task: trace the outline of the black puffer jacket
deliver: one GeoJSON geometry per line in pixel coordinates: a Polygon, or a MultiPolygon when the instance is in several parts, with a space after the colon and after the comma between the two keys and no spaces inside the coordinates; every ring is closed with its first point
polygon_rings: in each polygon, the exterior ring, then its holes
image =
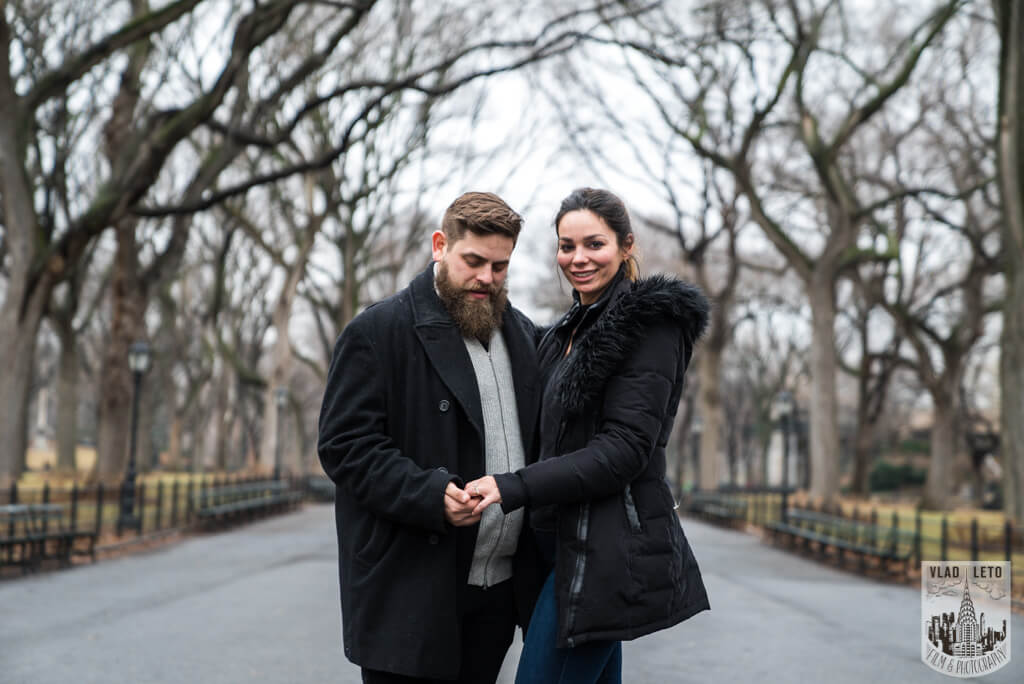
{"type": "Polygon", "coordinates": [[[708,302],[699,290],[680,281],[658,276],[631,283],[620,275],[599,300],[584,311],[577,303],[544,337],[537,356],[554,361],[548,372],[558,373],[556,394],[544,400],[541,460],[515,473],[496,476],[504,510],[509,511],[527,504],[536,509],[556,505],[557,544],[555,582],[559,612],[558,647],[570,647],[594,640],[627,640],[666,628],[710,607],[699,569],[680,524],[667,482],[665,448],[671,430],[693,346],[708,324],[708,302]],[[570,355],[561,358],[575,329],[570,355]]]}

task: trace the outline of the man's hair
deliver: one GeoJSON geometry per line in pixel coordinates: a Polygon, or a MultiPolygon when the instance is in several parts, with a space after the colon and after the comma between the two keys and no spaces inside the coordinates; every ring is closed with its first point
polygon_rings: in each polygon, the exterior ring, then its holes
{"type": "Polygon", "coordinates": [[[456,199],[447,209],[442,221],[442,230],[449,241],[453,243],[462,238],[467,230],[477,235],[500,234],[511,238],[516,241],[524,220],[498,196],[487,192],[467,192],[456,199]]]}

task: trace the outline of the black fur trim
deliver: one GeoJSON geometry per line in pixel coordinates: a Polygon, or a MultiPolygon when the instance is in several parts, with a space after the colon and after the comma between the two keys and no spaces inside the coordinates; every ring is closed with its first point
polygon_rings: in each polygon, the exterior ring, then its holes
{"type": "Polygon", "coordinates": [[[628,289],[610,303],[575,347],[575,352],[560,385],[559,394],[562,405],[567,414],[579,415],[590,402],[601,395],[608,380],[624,360],[637,346],[651,325],[672,321],[679,324],[685,341],[690,350],[706,330],[709,317],[709,302],[697,287],[671,277],[656,275],[628,285],[628,289]]]}

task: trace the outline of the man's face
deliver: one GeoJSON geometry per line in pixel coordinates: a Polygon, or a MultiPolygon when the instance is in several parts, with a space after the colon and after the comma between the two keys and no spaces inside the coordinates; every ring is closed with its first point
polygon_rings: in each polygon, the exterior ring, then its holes
{"type": "Polygon", "coordinates": [[[487,341],[500,324],[507,297],[505,282],[509,260],[514,244],[512,238],[493,234],[480,236],[468,231],[463,238],[451,244],[442,232],[438,231],[433,236],[434,259],[439,262],[435,282],[439,295],[463,336],[487,341]]]}
{"type": "Polygon", "coordinates": [[[515,243],[511,237],[498,234],[478,235],[468,231],[461,238],[454,242],[449,241],[443,232],[436,230],[432,237],[433,256],[434,260],[445,264],[449,280],[452,285],[466,291],[468,298],[480,301],[486,300],[490,293],[500,289],[504,286],[509,262],[515,243]]]}

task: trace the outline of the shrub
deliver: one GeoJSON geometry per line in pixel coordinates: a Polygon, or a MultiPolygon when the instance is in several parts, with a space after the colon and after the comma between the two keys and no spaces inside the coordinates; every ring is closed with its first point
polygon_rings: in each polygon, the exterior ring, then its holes
{"type": "Polygon", "coordinates": [[[907,464],[896,465],[885,461],[876,461],[869,476],[869,486],[871,491],[890,491],[909,486],[918,486],[924,484],[926,477],[926,470],[907,464]]]}

